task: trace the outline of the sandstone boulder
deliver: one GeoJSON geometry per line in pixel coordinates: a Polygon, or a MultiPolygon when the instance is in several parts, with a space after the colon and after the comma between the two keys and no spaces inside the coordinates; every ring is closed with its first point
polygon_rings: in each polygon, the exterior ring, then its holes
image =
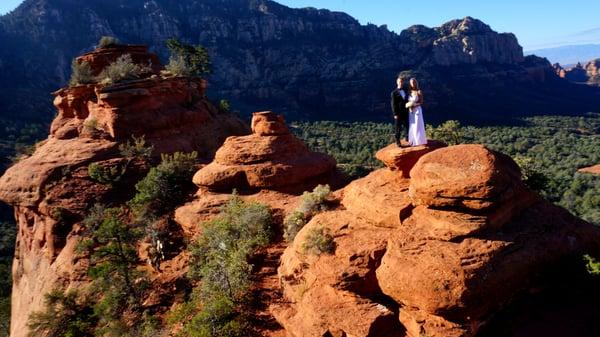
{"type": "Polygon", "coordinates": [[[521,180],[520,170],[517,164],[507,156],[488,149],[481,145],[459,145],[438,150],[423,156],[411,171],[410,195],[414,204],[435,207],[460,207],[479,210],[489,208],[499,201],[511,199],[517,195],[521,180]]]}
{"type": "Polygon", "coordinates": [[[427,144],[425,145],[410,147],[412,146],[399,147],[395,144],[392,144],[378,151],[375,155],[377,159],[381,161],[389,168],[394,171],[399,171],[404,177],[408,178],[410,171],[419,159],[421,157],[425,154],[435,150],[436,149],[446,146],[443,142],[433,140],[429,140],[427,144]]]}
{"type": "Polygon", "coordinates": [[[287,248],[282,257],[278,272],[285,299],[290,303],[273,306],[272,310],[274,315],[290,335],[301,337],[324,336],[355,336],[359,337],[376,336],[402,336],[400,327],[394,313],[395,309],[376,296],[379,292],[374,270],[386,248],[386,239],[392,230],[379,228],[367,220],[358,218],[349,212],[333,211],[318,215],[302,229],[291,246],[287,248]],[[306,252],[304,247],[308,233],[315,228],[324,228],[335,237],[335,251],[331,254],[312,255],[306,252]]]}
{"type": "Polygon", "coordinates": [[[270,111],[263,112],[258,112],[253,114],[252,125],[251,124],[252,132],[255,134],[263,136],[270,135],[284,135],[289,134],[289,130],[284,120],[283,116],[275,114],[270,111]]]}
{"type": "Polygon", "coordinates": [[[396,227],[401,224],[402,212],[404,210],[409,211],[412,206],[407,194],[410,181],[404,178],[397,173],[386,168],[374,171],[364,178],[353,181],[342,191],[343,196],[342,203],[345,208],[357,217],[364,219],[368,219],[378,227],[396,227]]]}
{"type": "Polygon", "coordinates": [[[280,189],[284,187],[297,185],[335,172],[336,164],[335,160],[326,154],[310,152],[304,144],[289,132],[282,118],[271,112],[254,113],[252,124],[254,130],[260,132],[247,136],[228,138],[220,149],[216,153],[214,161],[197,172],[193,179],[196,185],[214,190],[229,190],[236,188],[280,189]]]}

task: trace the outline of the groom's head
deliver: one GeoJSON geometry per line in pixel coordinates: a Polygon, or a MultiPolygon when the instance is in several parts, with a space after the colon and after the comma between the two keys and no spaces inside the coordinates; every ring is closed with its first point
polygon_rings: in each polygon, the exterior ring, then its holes
{"type": "Polygon", "coordinates": [[[404,88],[404,85],[405,81],[404,77],[399,75],[397,78],[396,84],[397,82],[397,88],[404,88]]]}

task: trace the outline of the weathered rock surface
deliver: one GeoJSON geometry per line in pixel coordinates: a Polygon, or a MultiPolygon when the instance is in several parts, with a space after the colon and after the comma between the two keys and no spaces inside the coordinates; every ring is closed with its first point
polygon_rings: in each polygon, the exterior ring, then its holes
{"type": "Polygon", "coordinates": [[[600,164],[593,166],[579,169],[578,171],[584,173],[588,173],[598,175],[600,175],[600,164]]]}
{"type": "Polygon", "coordinates": [[[527,296],[522,291],[545,283],[536,276],[559,265],[566,258],[600,249],[600,229],[574,217],[566,211],[543,200],[522,185],[518,167],[510,158],[477,145],[462,145],[438,149],[422,156],[412,169],[410,179],[402,177],[402,172],[382,169],[351,183],[340,192],[341,204],[337,209],[319,214],[306,225],[283,255],[279,273],[286,303],[271,307],[274,315],[291,336],[403,336],[462,337],[473,336],[499,311],[520,296],[527,296]],[[309,230],[323,227],[334,237],[335,251],[331,254],[312,255],[304,250],[304,246],[309,230]]]}
{"type": "Polygon", "coordinates": [[[148,47],[144,45],[117,45],[109,47],[99,48],[76,58],[76,62],[81,63],[85,62],[90,65],[90,67],[94,76],[98,75],[110,64],[114,62],[123,55],[130,55],[133,63],[145,66],[151,69],[154,73],[158,73],[163,67],[157,55],[153,53],[148,52],[148,47]]]}
{"type": "Polygon", "coordinates": [[[483,209],[491,207],[498,202],[514,198],[519,189],[521,176],[519,168],[510,157],[487,149],[481,145],[457,145],[442,151],[435,151],[422,157],[411,171],[411,182],[410,195],[415,205],[424,205],[432,207],[462,207],[470,209],[483,209]]]}
{"type": "MultiPolygon", "coordinates": [[[[180,78],[163,78],[155,76],[112,86],[90,85],[62,89],[56,92],[54,103],[59,113],[52,124],[49,138],[36,146],[35,152],[8,169],[0,179],[0,199],[14,207],[18,231],[13,273],[11,337],[25,337],[28,332],[26,323],[30,313],[42,309],[45,294],[56,288],[68,290],[84,287],[88,284],[86,261],[74,252],[80,236],[79,223],[94,203],[119,204],[131,198],[134,184],[147,173],[149,166],[139,159],[124,158],[119,151],[119,144],[131,140],[131,136],[145,136],[147,143],[154,145],[154,155],[179,151],[187,152],[196,151],[206,160],[210,159],[228,135],[248,134],[249,128],[233,114],[221,112],[204,97],[197,80],[180,78]],[[87,166],[92,163],[98,163],[104,167],[127,166],[127,171],[115,187],[110,188],[90,178],[87,166]]],[[[83,56],[95,67],[100,67],[125,52],[134,52],[131,47],[103,50],[83,56]]],[[[181,263],[185,256],[179,255],[164,264],[172,277],[154,277],[155,283],[171,285],[186,272],[181,263]]],[[[148,54],[145,48],[135,47],[140,59],[157,60],[156,55],[148,54]]],[[[159,293],[166,287],[156,286],[157,292],[147,300],[151,303],[169,294],[159,293]]],[[[172,233],[181,232],[179,228],[171,228],[172,233]]]]}
{"type": "Polygon", "coordinates": [[[190,152],[196,150],[203,156],[210,158],[224,140],[224,135],[248,133],[247,128],[235,115],[221,112],[206,100],[198,80],[182,78],[167,78],[153,77],[110,86],[84,86],[62,89],[54,93],[56,97],[54,103],[58,110],[58,115],[51,125],[51,136],[60,139],[68,139],[95,132],[105,133],[110,140],[121,142],[129,141],[132,136],[142,137],[154,144],[158,153],[168,153],[176,151],[190,152]]]}
{"type": "Polygon", "coordinates": [[[248,136],[230,137],[216,153],[214,161],[197,172],[192,180],[196,185],[214,190],[221,190],[230,191],[235,188],[279,189],[297,185],[313,179],[335,175],[336,164],[333,158],[325,154],[310,152],[304,144],[289,132],[282,117],[270,112],[254,113],[252,124],[253,134],[248,136]]]}
{"type": "Polygon", "coordinates": [[[271,308],[274,315],[291,336],[303,337],[318,336],[402,336],[400,327],[394,313],[394,308],[375,296],[380,293],[374,271],[385,251],[387,238],[391,235],[391,229],[380,228],[365,219],[359,218],[350,212],[340,211],[332,211],[319,214],[308,223],[298,235],[291,246],[287,248],[281,259],[281,265],[278,271],[285,298],[290,303],[271,308]],[[335,238],[335,254],[315,256],[305,252],[303,245],[308,231],[317,228],[326,228],[335,238]]]}
{"type": "Polygon", "coordinates": [[[404,177],[408,178],[410,171],[417,162],[421,156],[441,147],[447,146],[444,143],[429,139],[428,144],[419,146],[408,146],[408,144],[401,144],[405,147],[399,147],[395,144],[392,144],[378,151],[375,156],[378,160],[382,161],[385,165],[393,171],[399,171],[404,177]]]}

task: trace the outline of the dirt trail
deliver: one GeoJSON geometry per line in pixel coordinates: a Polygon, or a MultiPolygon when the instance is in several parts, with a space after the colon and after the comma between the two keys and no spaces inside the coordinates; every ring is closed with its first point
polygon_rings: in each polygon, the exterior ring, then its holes
{"type": "Polygon", "coordinates": [[[281,256],[286,247],[285,242],[281,241],[261,250],[253,262],[255,265],[254,276],[253,301],[250,308],[250,313],[257,335],[264,337],[287,337],[286,332],[277,322],[269,311],[269,306],[275,303],[279,303],[283,300],[278,280],[277,271],[281,256]]]}

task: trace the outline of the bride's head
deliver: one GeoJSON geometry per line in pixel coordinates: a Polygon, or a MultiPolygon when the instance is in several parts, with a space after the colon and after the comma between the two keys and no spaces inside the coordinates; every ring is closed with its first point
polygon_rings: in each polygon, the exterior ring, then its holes
{"type": "Polygon", "coordinates": [[[417,78],[411,78],[409,82],[410,88],[412,90],[419,91],[419,85],[416,79],[417,78]]]}

